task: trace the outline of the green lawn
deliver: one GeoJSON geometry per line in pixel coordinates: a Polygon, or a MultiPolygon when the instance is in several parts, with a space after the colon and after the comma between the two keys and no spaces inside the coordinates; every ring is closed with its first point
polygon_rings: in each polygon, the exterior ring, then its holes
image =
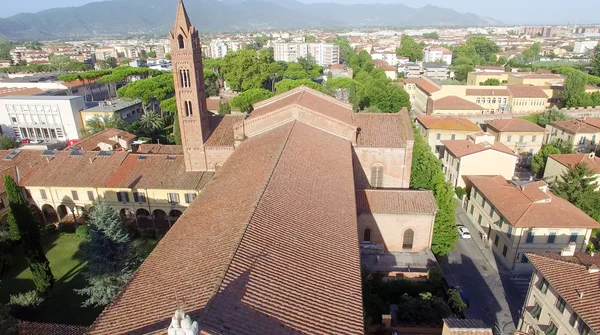
{"type": "MultiPolygon", "coordinates": [[[[82,261],[79,246],[82,241],[75,234],[55,233],[50,235],[42,237],[42,242],[54,276],[56,281],[55,285],[46,301],[33,315],[34,321],[72,324],[85,325],[90,325],[102,310],[102,308],[84,308],[80,306],[86,297],[78,295],[74,290],[85,286],[85,279],[81,272],[85,265],[82,261]]],[[[24,259],[22,250],[19,245],[14,250],[11,256],[11,265],[7,272],[2,276],[2,285],[0,289],[0,302],[7,303],[10,295],[35,289],[31,277],[31,273],[24,259]]],[[[144,257],[156,246],[157,240],[148,240],[138,239],[133,242],[144,257]]]]}

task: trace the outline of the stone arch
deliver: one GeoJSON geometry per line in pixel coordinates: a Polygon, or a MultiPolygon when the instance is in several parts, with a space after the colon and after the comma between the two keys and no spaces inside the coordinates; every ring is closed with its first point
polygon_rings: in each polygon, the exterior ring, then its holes
{"type": "Polygon", "coordinates": [[[120,217],[125,220],[127,219],[131,219],[133,216],[133,214],[129,208],[122,208],[119,212],[120,217]]]}
{"type": "Polygon", "coordinates": [[[149,211],[143,208],[140,208],[136,210],[135,215],[138,225],[139,228],[154,228],[153,219],[149,211]]]}
{"type": "Polygon", "coordinates": [[[47,224],[50,223],[55,224],[59,222],[58,214],[57,213],[53,206],[49,204],[44,204],[41,209],[44,219],[47,224]]]}
{"type": "Polygon", "coordinates": [[[363,242],[371,242],[371,230],[368,228],[364,230],[363,235],[363,242]]]}
{"type": "Polygon", "coordinates": [[[413,249],[414,241],[414,230],[412,229],[408,229],[404,231],[403,236],[403,242],[402,249],[405,250],[411,250],[413,249]]]}
{"type": "Polygon", "coordinates": [[[160,220],[165,220],[167,219],[167,215],[166,212],[160,209],[157,209],[153,211],[153,215],[155,219],[160,220]]]}
{"type": "Polygon", "coordinates": [[[162,229],[166,229],[170,228],[170,222],[166,212],[160,209],[155,209],[153,212],[153,216],[154,224],[155,228],[162,229]]]}
{"type": "Polygon", "coordinates": [[[65,216],[69,214],[69,211],[66,205],[62,204],[57,207],[57,212],[59,220],[63,219],[65,216]]]}
{"type": "Polygon", "coordinates": [[[179,210],[174,209],[169,212],[169,220],[171,224],[174,224],[179,218],[182,214],[183,213],[179,210]]]}
{"type": "Polygon", "coordinates": [[[150,215],[149,211],[143,208],[140,208],[136,210],[136,216],[139,217],[149,217],[150,215]]]}

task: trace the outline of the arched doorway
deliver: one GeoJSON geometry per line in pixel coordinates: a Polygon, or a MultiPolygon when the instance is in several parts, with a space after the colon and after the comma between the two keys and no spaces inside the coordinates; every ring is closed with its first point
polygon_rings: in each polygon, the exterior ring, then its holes
{"type": "Polygon", "coordinates": [[[370,229],[365,229],[363,235],[363,242],[371,242],[371,233],[370,229]]]}
{"type": "Polygon", "coordinates": [[[58,216],[56,211],[53,206],[52,206],[48,204],[44,204],[42,207],[42,213],[44,217],[45,222],[48,224],[50,223],[55,224],[59,222],[58,216]]]}
{"type": "Polygon", "coordinates": [[[403,250],[412,250],[413,246],[414,235],[414,231],[411,229],[409,229],[405,231],[403,237],[403,250]]]}
{"type": "Polygon", "coordinates": [[[154,220],[155,228],[162,229],[168,229],[170,226],[169,222],[168,217],[165,211],[158,209],[157,209],[153,211],[153,216],[154,220]]]}
{"type": "MultiPolygon", "coordinates": [[[[129,208],[122,208],[119,212],[119,216],[120,216],[125,226],[136,226],[136,220],[135,216],[129,208]]],[[[90,210],[91,212],[91,207],[90,210]]]]}
{"type": "Polygon", "coordinates": [[[136,219],[138,223],[138,227],[141,228],[153,228],[153,224],[151,215],[150,215],[149,211],[143,208],[141,208],[136,211],[136,219]]]}
{"type": "Polygon", "coordinates": [[[59,205],[57,208],[58,220],[61,221],[68,215],[68,210],[66,205],[59,205]]]}
{"type": "Polygon", "coordinates": [[[182,212],[178,210],[171,210],[169,213],[169,220],[172,226],[176,221],[177,221],[182,214],[182,212]]]}

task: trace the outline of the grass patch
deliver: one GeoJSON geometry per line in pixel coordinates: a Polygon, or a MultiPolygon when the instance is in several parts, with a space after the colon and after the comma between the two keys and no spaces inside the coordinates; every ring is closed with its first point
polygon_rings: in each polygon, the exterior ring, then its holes
{"type": "MultiPolygon", "coordinates": [[[[82,271],[85,267],[79,247],[83,241],[74,234],[60,233],[56,232],[42,237],[42,243],[56,281],[54,286],[45,302],[32,314],[32,321],[74,324],[88,326],[95,320],[103,308],[86,308],[80,306],[86,298],[78,294],[73,290],[83,288],[86,284],[82,271]]],[[[0,289],[0,299],[1,303],[7,303],[11,294],[15,294],[35,289],[29,269],[25,261],[21,246],[17,246],[10,256],[10,266],[8,270],[2,277],[2,285],[0,289]]],[[[144,258],[151,252],[159,240],[149,240],[140,238],[133,241],[134,245],[144,258]]]]}
{"type": "Polygon", "coordinates": [[[521,119],[523,119],[531,122],[537,125],[538,124],[539,116],[541,114],[533,114],[529,115],[521,117],[521,119]]]}

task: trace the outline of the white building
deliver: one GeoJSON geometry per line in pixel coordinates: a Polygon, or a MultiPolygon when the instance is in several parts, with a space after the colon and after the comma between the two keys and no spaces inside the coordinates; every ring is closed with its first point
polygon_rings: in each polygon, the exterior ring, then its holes
{"type": "Polygon", "coordinates": [[[452,52],[446,48],[439,46],[431,46],[423,48],[424,56],[423,61],[426,63],[443,63],[449,66],[452,62],[452,52]]]}
{"type": "Polygon", "coordinates": [[[104,47],[99,47],[94,49],[95,56],[97,61],[100,60],[105,60],[110,57],[115,58],[117,58],[117,51],[111,46],[102,46],[104,47]]]}
{"type": "Polygon", "coordinates": [[[334,64],[339,64],[340,60],[340,53],[339,46],[331,43],[294,43],[277,42],[273,43],[274,57],[276,61],[294,62],[299,58],[305,58],[310,55],[319,66],[326,66],[334,64]]]}
{"type": "Polygon", "coordinates": [[[84,98],[80,96],[6,96],[0,98],[0,124],[3,133],[18,140],[27,139],[52,142],[62,142],[74,139],[80,139],[80,131],[83,127],[79,112],[85,108],[84,98]]]}
{"type": "Polygon", "coordinates": [[[210,53],[209,57],[212,58],[220,58],[224,57],[227,53],[228,51],[228,47],[225,41],[216,39],[218,40],[211,40],[209,49],[210,53]]]}
{"type": "Polygon", "coordinates": [[[575,53],[581,54],[593,49],[598,45],[598,41],[596,40],[587,40],[585,41],[579,41],[575,42],[573,50],[574,54],[575,53]]]}

